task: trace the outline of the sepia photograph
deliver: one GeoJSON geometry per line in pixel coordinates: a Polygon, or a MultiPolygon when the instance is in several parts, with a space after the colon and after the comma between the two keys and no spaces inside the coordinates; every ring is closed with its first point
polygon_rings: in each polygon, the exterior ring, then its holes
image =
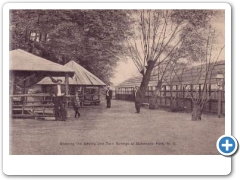
{"type": "MultiPolygon", "coordinates": [[[[9,101],[10,109],[9,116],[9,155],[220,155],[216,147],[216,143],[219,137],[225,135],[225,9],[9,9],[9,44],[4,44],[9,47],[9,101]]],[[[227,63],[231,63],[231,59],[226,59],[227,63]]]]}

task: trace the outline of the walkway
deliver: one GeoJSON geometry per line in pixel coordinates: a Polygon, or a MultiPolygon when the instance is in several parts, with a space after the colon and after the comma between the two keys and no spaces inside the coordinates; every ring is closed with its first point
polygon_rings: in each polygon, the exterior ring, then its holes
{"type": "Polygon", "coordinates": [[[216,142],[219,137],[224,134],[225,125],[224,118],[217,118],[216,115],[203,115],[202,121],[191,121],[191,114],[187,113],[174,113],[163,110],[150,110],[146,108],[142,108],[140,114],[135,113],[134,104],[131,102],[117,100],[113,100],[111,109],[105,107],[105,102],[101,102],[101,106],[81,109],[81,118],[74,118],[74,113],[72,109],[68,110],[70,116],[66,122],[58,121],[47,121],[27,119],[14,119],[10,121],[11,130],[10,137],[10,154],[44,154],[48,155],[63,154],[68,155],[97,154],[97,155],[104,154],[110,155],[111,154],[134,154],[138,155],[145,154],[173,155],[178,154],[219,154],[216,148],[216,142]]]}

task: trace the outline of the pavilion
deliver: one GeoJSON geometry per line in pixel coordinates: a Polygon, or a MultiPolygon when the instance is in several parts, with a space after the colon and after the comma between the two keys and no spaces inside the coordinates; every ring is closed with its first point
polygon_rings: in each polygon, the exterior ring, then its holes
{"type": "Polygon", "coordinates": [[[11,112],[12,116],[25,117],[30,117],[39,115],[39,113],[35,113],[41,111],[45,115],[45,108],[52,105],[46,105],[44,101],[45,97],[50,95],[42,94],[32,95],[28,93],[27,89],[32,85],[38,82],[40,77],[51,76],[65,76],[66,95],[68,95],[68,79],[74,75],[74,71],[69,68],[45,59],[25,51],[20,49],[16,49],[9,52],[9,56],[10,88],[10,96],[11,112]],[[41,101],[35,102],[33,101],[30,106],[27,101],[28,97],[33,96],[41,98],[41,101]],[[21,87],[22,90],[21,93],[16,94],[17,87],[21,87]],[[14,99],[20,99],[20,101],[14,102],[14,99]],[[15,114],[14,112],[20,112],[20,114],[18,113],[15,114]]]}
{"type": "MultiPolygon", "coordinates": [[[[73,70],[75,73],[73,77],[69,77],[69,94],[73,95],[77,92],[82,99],[84,103],[90,105],[91,103],[95,104],[99,104],[101,91],[106,84],[97,77],[90,72],[74,61],[69,61],[68,63],[64,65],[66,67],[73,70]]],[[[52,85],[54,84],[49,77],[45,77],[39,82],[37,84],[42,86],[44,88],[42,88],[44,92],[48,92],[52,85]]],[[[64,77],[58,77],[58,79],[61,79],[64,83],[65,81],[64,77]]]]}

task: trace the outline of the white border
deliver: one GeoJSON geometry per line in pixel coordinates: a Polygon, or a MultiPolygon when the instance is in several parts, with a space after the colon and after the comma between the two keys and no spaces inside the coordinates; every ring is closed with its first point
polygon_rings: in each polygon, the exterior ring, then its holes
{"type": "Polygon", "coordinates": [[[226,86],[225,125],[225,135],[231,135],[231,8],[229,4],[225,3],[166,3],[79,3],[60,3],[56,4],[52,3],[9,3],[4,5],[3,10],[3,88],[3,100],[4,104],[3,111],[3,137],[3,173],[10,175],[228,175],[231,171],[231,158],[219,155],[175,156],[168,155],[166,156],[155,155],[147,156],[142,155],[128,156],[120,155],[115,156],[111,155],[100,156],[96,155],[68,156],[21,156],[9,155],[9,67],[8,63],[9,55],[9,15],[8,13],[9,9],[155,9],[159,8],[164,9],[225,9],[226,20],[225,25],[225,40],[226,46],[225,50],[226,86]]]}

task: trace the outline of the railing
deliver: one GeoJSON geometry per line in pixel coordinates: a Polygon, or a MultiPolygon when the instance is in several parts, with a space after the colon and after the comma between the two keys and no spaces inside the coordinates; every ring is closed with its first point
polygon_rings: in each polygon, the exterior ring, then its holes
{"type": "Polygon", "coordinates": [[[10,103],[11,107],[10,109],[10,113],[12,116],[13,117],[33,117],[37,118],[42,117],[54,117],[54,107],[53,98],[48,94],[19,94],[17,95],[10,95],[10,103]]]}
{"type": "MultiPolygon", "coordinates": [[[[175,89],[171,91],[165,88],[161,90],[161,94],[158,94],[157,99],[157,103],[159,107],[170,107],[171,103],[171,97],[178,97],[178,101],[181,102],[185,109],[190,111],[193,107],[192,101],[187,92],[183,90],[177,90],[175,89]]],[[[205,105],[204,110],[206,112],[214,112],[214,113],[218,112],[218,94],[216,90],[211,89],[207,91],[208,95],[212,97],[211,98],[205,105]]],[[[116,92],[116,100],[121,100],[134,101],[134,96],[133,89],[131,93],[131,91],[124,91],[125,88],[114,91],[116,92]]],[[[148,89],[145,94],[144,102],[142,103],[150,103],[152,95],[154,91],[153,88],[148,88],[148,89]]],[[[225,91],[221,91],[221,113],[225,114],[225,91]]],[[[188,92],[191,93],[191,92],[192,91],[188,92]]]]}
{"type": "MultiPolygon", "coordinates": [[[[38,94],[24,94],[10,95],[10,115],[13,117],[32,117],[36,118],[43,117],[54,117],[54,104],[53,97],[48,94],[44,93],[38,94]]],[[[100,101],[100,95],[98,94],[85,94],[81,96],[80,97],[80,107],[84,108],[83,107],[95,105],[99,105],[100,101]]],[[[64,98],[65,105],[64,103],[65,108],[73,106],[72,105],[72,103],[71,98],[75,96],[76,95],[66,95],[62,98],[64,98]]]]}

